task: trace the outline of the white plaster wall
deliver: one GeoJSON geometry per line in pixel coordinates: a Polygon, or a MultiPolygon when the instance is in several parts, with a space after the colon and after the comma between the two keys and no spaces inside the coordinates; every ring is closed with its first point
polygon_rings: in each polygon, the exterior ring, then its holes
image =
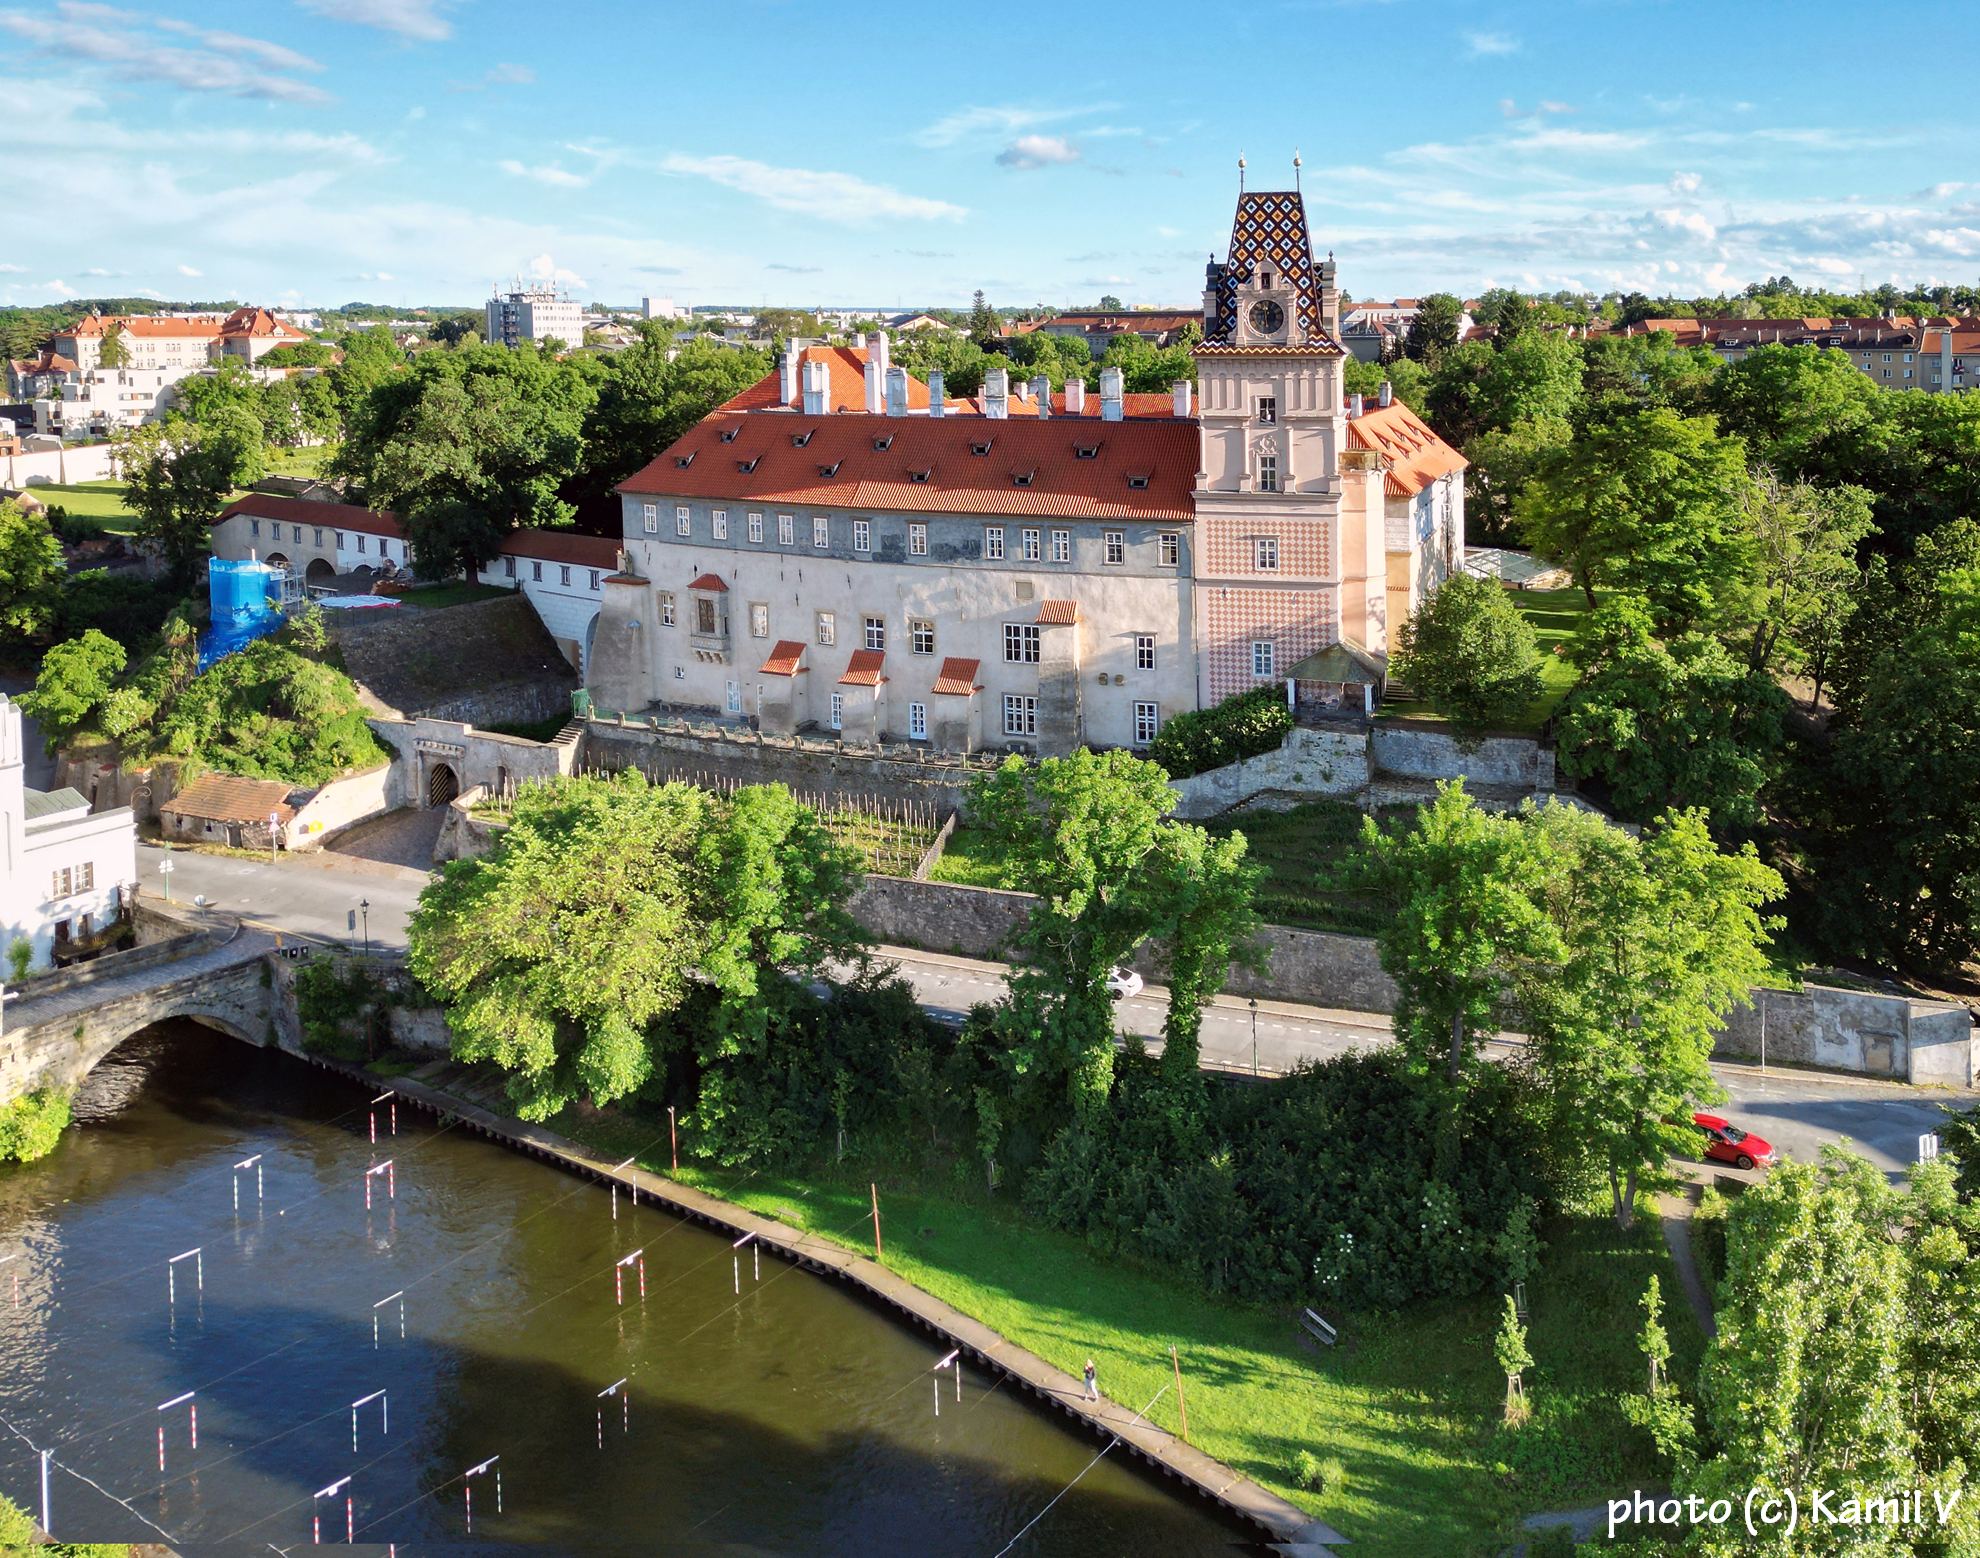
{"type": "Polygon", "coordinates": [[[0,483],[15,488],[26,488],[39,484],[63,484],[112,479],[115,475],[112,445],[103,443],[0,456],[0,483]]]}
{"type": "Polygon", "coordinates": [[[322,786],[298,812],[285,831],[284,847],[292,851],[320,849],[326,838],[340,829],[390,808],[391,763],[384,763],[375,768],[322,786]]]}
{"type": "Polygon", "coordinates": [[[134,817],[127,807],[87,815],[73,822],[28,829],[24,834],[19,868],[9,872],[4,883],[6,930],[1,953],[17,939],[27,939],[34,949],[33,968],[48,967],[54,942],[54,923],[62,919],[76,920],[78,932],[85,917],[91,930],[104,924],[117,906],[120,890],[136,881],[134,817]],[[94,889],[57,900],[50,897],[53,871],[93,863],[94,889]]]}

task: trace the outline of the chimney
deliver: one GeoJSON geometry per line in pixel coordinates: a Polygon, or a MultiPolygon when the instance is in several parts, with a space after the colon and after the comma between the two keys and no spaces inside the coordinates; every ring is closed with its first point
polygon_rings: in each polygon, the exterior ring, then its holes
{"type": "Polygon", "coordinates": [[[1022,403],[1029,403],[1032,387],[1029,381],[1019,378],[1012,384],[1011,393],[1022,403]]]}
{"type": "Polygon", "coordinates": [[[1065,406],[1068,414],[1083,414],[1086,387],[1083,378],[1068,378],[1065,387],[1065,406]]]}
{"type": "Polygon", "coordinates": [[[1393,402],[1393,388],[1391,382],[1385,379],[1381,382],[1378,399],[1378,405],[1383,408],[1389,407],[1393,402]]]}
{"type": "Polygon", "coordinates": [[[854,350],[866,350],[866,335],[862,332],[856,332],[851,339],[851,345],[854,350]]]}
{"type": "Polygon", "coordinates": [[[930,370],[927,376],[930,401],[928,414],[933,417],[945,416],[945,396],[943,371],[938,368],[930,370]]]}
{"type": "Polygon", "coordinates": [[[983,387],[986,415],[993,419],[1008,419],[1008,371],[1001,366],[986,370],[983,387]]]}
{"type": "Polygon", "coordinates": [[[1123,375],[1118,366],[1102,369],[1100,379],[1101,417],[1107,421],[1122,421],[1124,412],[1122,396],[1123,390],[1123,375]]]}
{"type": "Polygon", "coordinates": [[[798,367],[801,354],[795,346],[787,346],[780,363],[780,404],[790,406],[798,397],[798,367]]]}
{"type": "Polygon", "coordinates": [[[885,375],[885,400],[887,413],[891,416],[904,416],[907,412],[907,371],[903,368],[894,366],[887,369],[885,375]]]}
{"type": "Polygon", "coordinates": [[[1038,412],[1041,417],[1049,417],[1051,413],[1051,400],[1052,396],[1049,377],[1040,373],[1031,382],[1031,390],[1038,403],[1038,412]]]}
{"type": "Polygon", "coordinates": [[[1172,387],[1173,403],[1173,414],[1178,419],[1188,419],[1192,416],[1194,384],[1189,380],[1184,379],[1175,381],[1172,387]]]}
{"type": "Polygon", "coordinates": [[[891,365],[889,337],[884,330],[876,330],[871,337],[871,350],[877,357],[884,383],[887,371],[891,365]]]}
{"type": "Polygon", "coordinates": [[[1347,396],[1347,415],[1349,419],[1357,419],[1362,416],[1364,408],[1364,396],[1358,392],[1347,396]]]}
{"type": "Polygon", "coordinates": [[[879,365],[870,355],[864,367],[864,408],[868,413],[877,414],[882,410],[882,384],[879,365]]]}
{"type": "Polygon", "coordinates": [[[803,364],[803,388],[802,411],[808,415],[822,415],[828,410],[826,402],[829,383],[829,374],[824,362],[807,359],[803,364]]]}

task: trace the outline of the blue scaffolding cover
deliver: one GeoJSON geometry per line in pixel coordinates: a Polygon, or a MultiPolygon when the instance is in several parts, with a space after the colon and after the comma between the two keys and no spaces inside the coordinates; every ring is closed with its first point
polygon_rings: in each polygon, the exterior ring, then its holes
{"type": "Polygon", "coordinates": [[[201,670],[250,642],[279,628],[284,619],[279,608],[283,571],[261,562],[213,559],[209,564],[210,627],[200,635],[198,665],[201,670]]]}

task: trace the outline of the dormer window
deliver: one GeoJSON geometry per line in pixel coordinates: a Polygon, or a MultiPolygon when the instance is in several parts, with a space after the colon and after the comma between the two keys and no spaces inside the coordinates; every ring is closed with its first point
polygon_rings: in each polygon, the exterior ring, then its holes
{"type": "Polygon", "coordinates": [[[726,444],[734,442],[740,431],[740,427],[730,427],[721,431],[720,436],[721,441],[726,444]]]}
{"type": "Polygon", "coordinates": [[[1100,446],[1096,444],[1074,444],[1074,451],[1077,459],[1088,460],[1097,458],[1100,446]]]}
{"type": "Polygon", "coordinates": [[[1020,472],[1012,472],[1012,479],[1015,485],[1021,487],[1030,487],[1035,479],[1035,470],[1027,470],[1020,472]]]}
{"type": "Polygon", "coordinates": [[[792,435],[792,445],[796,448],[802,448],[807,446],[815,429],[808,429],[802,432],[792,435]]]}
{"type": "Polygon", "coordinates": [[[970,445],[971,453],[979,457],[986,457],[991,451],[993,440],[984,440],[980,441],[972,441],[970,445]]]}
{"type": "Polygon", "coordinates": [[[676,457],[676,464],[678,468],[684,469],[689,467],[692,463],[695,456],[693,451],[676,457]]]}
{"type": "Polygon", "coordinates": [[[873,442],[873,449],[877,452],[884,452],[889,449],[893,440],[893,435],[889,433],[875,438],[873,442]]]}
{"type": "Polygon", "coordinates": [[[820,478],[830,478],[836,476],[842,462],[836,461],[829,464],[823,464],[818,467],[820,478]]]}
{"type": "Polygon", "coordinates": [[[909,478],[913,483],[924,484],[929,481],[931,474],[931,468],[920,468],[909,470],[909,478]]]}
{"type": "Polygon", "coordinates": [[[761,457],[756,457],[737,462],[739,473],[748,474],[754,471],[761,457]]]}
{"type": "Polygon", "coordinates": [[[1144,473],[1136,474],[1132,473],[1127,476],[1127,484],[1131,489],[1144,490],[1148,487],[1151,479],[1149,474],[1144,473]]]}

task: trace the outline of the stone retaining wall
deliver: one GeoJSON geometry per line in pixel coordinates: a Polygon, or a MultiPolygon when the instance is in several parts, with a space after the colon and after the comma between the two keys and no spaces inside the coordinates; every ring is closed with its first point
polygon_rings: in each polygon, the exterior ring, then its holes
{"type": "Polygon", "coordinates": [[[971,777],[984,771],[984,765],[877,753],[816,742],[757,737],[755,731],[709,734],[626,725],[594,719],[586,724],[579,766],[610,772],[633,767],[657,779],[717,780],[748,784],[783,783],[803,797],[906,800],[931,804],[939,813],[959,808],[971,777]]]}

